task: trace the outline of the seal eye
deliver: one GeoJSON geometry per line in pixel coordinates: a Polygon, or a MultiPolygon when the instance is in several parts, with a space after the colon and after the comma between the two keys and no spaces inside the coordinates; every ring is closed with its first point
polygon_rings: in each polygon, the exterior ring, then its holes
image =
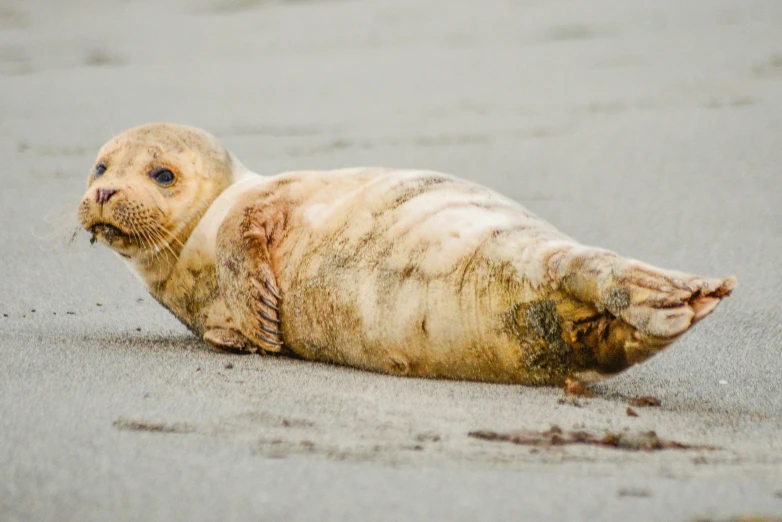
{"type": "Polygon", "coordinates": [[[149,176],[157,183],[162,186],[169,186],[175,181],[175,176],[171,170],[164,168],[160,167],[156,168],[149,172],[149,176]]]}
{"type": "Polygon", "coordinates": [[[98,178],[102,176],[105,172],[107,169],[106,165],[103,163],[99,163],[94,169],[94,170],[93,174],[94,178],[98,178]]]}

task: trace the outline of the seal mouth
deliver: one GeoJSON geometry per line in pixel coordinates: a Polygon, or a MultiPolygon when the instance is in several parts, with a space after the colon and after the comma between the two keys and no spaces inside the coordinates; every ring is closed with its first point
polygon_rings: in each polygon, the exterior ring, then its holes
{"type": "Polygon", "coordinates": [[[93,225],[88,229],[92,236],[89,243],[93,244],[97,241],[99,236],[103,238],[107,243],[112,244],[118,239],[129,240],[131,235],[124,232],[116,226],[106,223],[98,223],[93,225]]]}

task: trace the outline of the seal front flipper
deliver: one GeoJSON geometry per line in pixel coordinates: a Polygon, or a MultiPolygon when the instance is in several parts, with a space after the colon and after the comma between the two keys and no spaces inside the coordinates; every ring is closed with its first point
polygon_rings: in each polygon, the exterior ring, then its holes
{"type": "Polygon", "coordinates": [[[728,296],[736,285],[735,277],[718,279],[662,269],[600,249],[572,245],[558,249],[549,256],[548,275],[559,296],[558,311],[563,320],[563,337],[582,357],[586,380],[596,380],[595,371],[605,377],[644,361],[665,348],[695,324],[714,310],[721,299],[728,296]]]}
{"type": "Polygon", "coordinates": [[[244,336],[232,329],[215,327],[208,329],[204,332],[203,339],[209,344],[218,348],[230,351],[250,351],[254,353],[256,349],[250,345],[249,341],[244,336]]]}
{"type": "Polygon", "coordinates": [[[280,216],[265,205],[256,205],[252,201],[249,205],[238,202],[225,218],[218,231],[217,239],[216,266],[219,290],[236,323],[236,327],[249,342],[263,352],[277,353],[283,351],[283,340],[279,307],[282,297],[277,287],[275,275],[272,268],[270,250],[280,229],[280,216]]]}

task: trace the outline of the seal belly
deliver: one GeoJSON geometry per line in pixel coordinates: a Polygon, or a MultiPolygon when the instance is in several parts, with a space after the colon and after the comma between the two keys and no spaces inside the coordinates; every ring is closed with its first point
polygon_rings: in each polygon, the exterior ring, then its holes
{"type": "Polygon", "coordinates": [[[509,382],[526,382],[516,328],[508,323],[508,314],[521,300],[535,300],[544,277],[537,256],[524,251],[546,238],[560,237],[546,224],[496,193],[438,173],[416,172],[398,174],[373,180],[338,203],[306,202],[292,213],[291,224],[310,227],[305,241],[298,232],[295,246],[281,244],[286,260],[280,283],[284,295],[281,310],[285,342],[302,357],[401,375],[509,382]]]}
{"type": "MultiPolygon", "coordinates": [[[[510,200],[484,188],[436,172],[354,169],[347,171],[289,173],[268,179],[268,183],[243,195],[221,225],[217,243],[218,278],[227,307],[237,316],[238,332],[266,352],[280,351],[282,344],[304,358],[400,375],[543,385],[561,384],[569,375],[615,373],[652,356],[709,313],[735,287],[735,278],[712,279],[655,268],[601,249],[582,246],[510,200]]],[[[224,327],[209,335],[212,340],[224,338],[224,327]]]]}

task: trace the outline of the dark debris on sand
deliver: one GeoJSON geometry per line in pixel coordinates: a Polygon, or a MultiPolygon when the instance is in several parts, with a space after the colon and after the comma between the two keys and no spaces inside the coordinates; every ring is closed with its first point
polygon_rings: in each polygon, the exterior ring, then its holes
{"type": "Polygon", "coordinates": [[[631,401],[631,406],[640,407],[657,407],[661,406],[661,402],[658,398],[650,396],[642,396],[636,398],[631,401]]]}
{"type": "Polygon", "coordinates": [[[163,433],[189,433],[194,431],[193,427],[183,424],[170,424],[150,422],[141,420],[123,419],[118,419],[112,423],[114,427],[120,430],[133,431],[139,431],[163,433]]]}
{"type": "Polygon", "coordinates": [[[547,447],[582,444],[633,451],[652,451],[670,449],[708,449],[712,450],[718,448],[702,445],[690,445],[659,438],[654,431],[642,432],[633,432],[629,431],[613,432],[607,431],[601,435],[583,431],[564,431],[557,426],[553,426],[548,430],[543,432],[535,431],[521,431],[505,433],[501,433],[485,430],[472,431],[467,436],[489,441],[508,442],[514,444],[547,447]]]}

